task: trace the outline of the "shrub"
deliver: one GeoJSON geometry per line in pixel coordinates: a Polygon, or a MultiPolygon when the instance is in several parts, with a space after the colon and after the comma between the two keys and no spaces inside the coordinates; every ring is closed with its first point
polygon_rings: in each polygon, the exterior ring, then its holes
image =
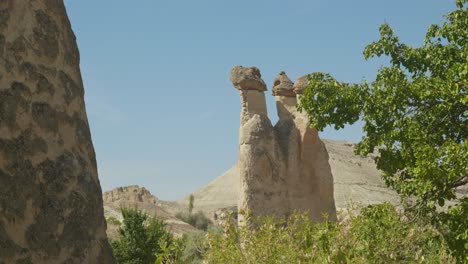
{"type": "Polygon", "coordinates": [[[201,231],[197,231],[190,233],[186,234],[182,237],[184,245],[180,259],[180,263],[202,263],[203,259],[203,255],[205,254],[207,248],[206,233],[201,231]]]}
{"type": "Polygon", "coordinates": [[[121,210],[123,217],[122,225],[119,228],[119,240],[110,241],[117,263],[128,264],[142,264],[155,263],[156,257],[159,255],[164,255],[159,257],[159,259],[163,257],[169,259],[171,256],[171,250],[175,251],[178,248],[170,247],[176,242],[172,234],[166,231],[164,221],[150,217],[144,212],[137,209],[130,209],[122,208],[121,210]]]}
{"type": "Polygon", "coordinates": [[[362,208],[359,215],[350,215],[349,220],[339,223],[326,221],[322,223],[313,223],[308,216],[300,214],[294,214],[286,219],[267,217],[252,220],[257,228],[238,227],[230,221],[226,221],[225,233],[208,232],[208,249],[204,255],[206,263],[354,263],[454,263],[450,255],[443,237],[428,225],[418,222],[410,222],[397,211],[392,205],[386,203],[362,208]]]}

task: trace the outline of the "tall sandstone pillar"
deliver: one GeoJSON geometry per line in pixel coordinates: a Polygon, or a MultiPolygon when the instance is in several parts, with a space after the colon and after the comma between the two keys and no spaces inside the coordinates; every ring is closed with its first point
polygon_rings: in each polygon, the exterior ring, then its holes
{"type": "MultiPolygon", "coordinates": [[[[310,127],[306,115],[297,111],[297,99],[306,83],[302,82],[296,87],[283,71],[274,80],[272,92],[275,97],[279,119],[277,124],[273,127],[267,115],[264,92],[267,88],[257,68],[237,66],[231,70],[231,80],[235,88],[239,89],[241,96],[241,115],[238,165],[240,185],[238,206],[239,212],[247,212],[254,217],[266,215],[286,216],[296,211],[308,213],[313,220],[318,221],[323,220],[322,214],[327,214],[331,220],[336,220],[336,212],[333,195],[333,178],[328,160],[328,155],[324,145],[318,136],[317,130],[310,127]]],[[[240,215],[238,224],[245,224],[245,219],[240,215]]]]}
{"type": "MultiPolygon", "coordinates": [[[[292,203],[296,205],[296,208],[302,211],[305,210],[309,211],[312,219],[319,220],[326,214],[329,220],[336,220],[336,209],[334,199],[334,194],[333,177],[330,166],[328,153],[324,143],[319,137],[317,129],[311,128],[307,114],[308,113],[295,111],[294,116],[295,125],[300,135],[300,148],[296,155],[299,162],[299,180],[296,185],[298,192],[296,197],[292,196],[292,203]]],[[[307,85],[307,75],[297,79],[294,84],[293,89],[296,94],[297,102],[302,95],[303,91],[307,85]]]]}
{"type": "Polygon", "coordinates": [[[1,0],[0,6],[0,263],[114,263],[111,249],[107,241],[101,190],[96,167],[96,160],[85,109],[83,86],[79,66],[79,52],[62,0],[1,0]]]}
{"type": "MultiPolygon", "coordinates": [[[[280,154],[276,139],[271,122],[268,118],[265,97],[266,85],[261,78],[260,71],[254,67],[247,67],[237,66],[232,69],[230,78],[235,88],[239,90],[241,101],[241,112],[239,138],[239,153],[238,164],[240,185],[238,207],[239,212],[244,212],[249,214],[254,217],[260,216],[265,214],[282,215],[286,214],[289,206],[287,190],[284,186],[286,182],[282,176],[280,164],[277,161],[280,154]]],[[[244,225],[245,221],[243,214],[239,214],[239,223],[244,225]]]]}

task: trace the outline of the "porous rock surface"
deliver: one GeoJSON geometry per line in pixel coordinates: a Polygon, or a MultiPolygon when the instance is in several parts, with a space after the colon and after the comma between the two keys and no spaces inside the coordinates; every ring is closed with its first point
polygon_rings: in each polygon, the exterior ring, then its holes
{"type": "Polygon", "coordinates": [[[273,83],[272,94],[275,96],[279,96],[296,97],[296,95],[293,90],[293,86],[294,84],[289,78],[284,71],[281,71],[275,79],[273,83]]]}
{"type": "MultiPolygon", "coordinates": [[[[333,195],[333,178],[328,160],[328,155],[323,143],[319,138],[317,130],[310,128],[307,117],[296,110],[297,98],[290,95],[293,85],[285,73],[281,72],[274,83],[279,120],[274,127],[267,115],[264,93],[261,89],[251,89],[251,85],[241,85],[233,80],[233,85],[239,90],[241,97],[241,117],[239,139],[239,156],[238,160],[239,180],[239,193],[238,208],[240,213],[239,218],[239,224],[245,224],[245,218],[241,215],[247,213],[253,216],[270,215],[285,216],[297,211],[309,213],[310,217],[317,221],[322,220],[322,215],[327,214],[331,220],[336,219],[336,211],[333,195]]],[[[257,83],[263,83],[257,79],[261,76],[258,68],[252,68],[237,66],[231,72],[231,80],[255,79],[257,83]],[[253,79],[251,72],[256,73],[253,79]]]]}
{"type": "Polygon", "coordinates": [[[306,87],[308,83],[308,76],[306,75],[299,77],[296,80],[296,81],[293,86],[293,89],[296,94],[303,94],[304,90],[306,87]]]}
{"type": "Polygon", "coordinates": [[[79,66],[79,52],[62,0],[1,0],[0,5],[0,226],[0,263],[114,263],[112,252],[107,240],[100,184],[97,176],[96,161],[85,109],[83,86],[79,66]]]}
{"type": "Polygon", "coordinates": [[[234,86],[236,88],[240,90],[251,90],[266,91],[267,89],[265,83],[261,77],[260,70],[255,67],[251,67],[235,66],[231,72],[230,79],[234,86]]]}

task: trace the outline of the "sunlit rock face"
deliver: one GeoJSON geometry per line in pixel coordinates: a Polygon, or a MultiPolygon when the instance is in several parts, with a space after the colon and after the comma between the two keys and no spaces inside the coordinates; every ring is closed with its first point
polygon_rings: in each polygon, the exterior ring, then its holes
{"type": "Polygon", "coordinates": [[[239,224],[246,224],[246,220],[241,213],[247,213],[254,217],[264,215],[286,216],[296,211],[308,213],[313,220],[318,221],[323,220],[323,214],[327,214],[331,220],[336,220],[336,212],[333,194],[333,178],[328,160],[328,155],[323,143],[318,136],[317,130],[309,127],[307,116],[296,111],[297,100],[293,82],[282,71],[273,82],[273,93],[275,97],[279,120],[274,127],[271,123],[267,114],[264,92],[266,89],[259,70],[254,67],[235,66],[231,73],[231,80],[235,88],[239,90],[241,97],[241,117],[239,137],[239,156],[238,160],[239,180],[239,195],[238,206],[240,214],[239,219],[239,224]]]}
{"type": "Polygon", "coordinates": [[[107,241],[101,190],[96,167],[96,160],[84,104],[84,91],[79,66],[79,51],[62,0],[1,0],[0,5],[0,211],[0,263],[114,263],[111,249],[107,241]]]}

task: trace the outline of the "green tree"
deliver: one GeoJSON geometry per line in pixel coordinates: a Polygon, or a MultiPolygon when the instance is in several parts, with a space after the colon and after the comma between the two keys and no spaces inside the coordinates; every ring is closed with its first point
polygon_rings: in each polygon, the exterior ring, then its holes
{"type": "Polygon", "coordinates": [[[189,215],[191,215],[194,207],[194,198],[193,194],[190,194],[189,199],[189,208],[188,206],[189,215]]]}
{"type": "Polygon", "coordinates": [[[365,155],[378,151],[379,155],[375,160],[377,167],[382,170],[385,183],[400,193],[405,204],[414,217],[429,219],[444,233],[450,245],[462,257],[468,249],[468,198],[457,199],[456,189],[468,183],[468,33],[468,23],[467,0],[456,0],[456,9],[448,13],[442,25],[431,25],[428,30],[422,47],[415,47],[402,43],[387,23],[380,26],[380,39],[367,46],[364,51],[365,59],[387,55],[390,61],[389,65],[379,68],[375,81],[356,84],[337,81],[328,73],[314,73],[309,75],[309,83],[300,102],[299,110],[307,111],[312,126],[322,131],[327,125],[333,125],[336,130],[360,120],[364,122],[364,136],[355,149],[356,154],[365,155]],[[444,206],[449,199],[456,204],[447,210],[438,210],[438,206],[444,206]]]}
{"type": "Polygon", "coordinates": [[[118,263],[125,264],[143,264],[154,263],[158,254],[164,253],[163,250],[173,243],[174,239],[172,235],[165,230],[165,223],[161,220],[149,217],[146,213],[137,209],[130,209],[122,208],[121,210],[123,217],[122,224],[119,229],[119,239],[111,242],[114,255],[118,263]]]}

